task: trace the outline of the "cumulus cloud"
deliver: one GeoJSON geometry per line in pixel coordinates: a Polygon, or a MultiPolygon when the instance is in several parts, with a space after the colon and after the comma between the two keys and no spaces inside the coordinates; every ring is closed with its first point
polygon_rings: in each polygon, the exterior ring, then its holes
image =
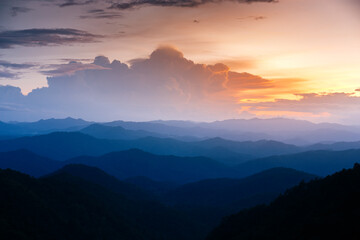
{"type": "Polygon", "coordinates": [[[293,117],[311,120],[318,119],[326,121],[333,120],[345,122],[351,119],[359,119],[360,115],[359,109],[360,99],[355,93],[335,93],[319,94],[315,93],[297,94],[297,100],[282,99],[270,100],[261,100],[261,91],[285,91],[284,86],[279,86],[279,81],[266,79],[249,73],[231,71],[227,65],[220,63],[209,65],[196,63],[188,59],[179,51],[171,47],[160,47],[151,53],[147,58],[134,60],[128,65],[117,60],[110,61],[106,56],[97,56],[92,63],[83,63],[76,61],[72,61],[66,64],[50,65],[42,72],[47,75],[48,86],[39,89],[35,89],[26,96],[21,93],[20,89],[8,86],[0,86],[0,106],[3,110],[8,109],[7,114],[3,114],[1,120],[35,120],[41,118],[72,116],[101,121],[118,119],[133,120],[176,119],[210,120],[245,117],[293,117]],[[242,95],[248,98],[247,94],[254,94],[256,91],[259,98],[254,102],[239,101],[242,95]]]}
{"type": "MultiPolygon", "coordinates": [[[[184,57],[180,51],[170,47],[161,47],[154,51],[148,58],[132,61],[130,66],[117,60],[110,61],[106,56],[97,56],[92,63],[84,63],[73,61],[66,64],[50,65],[43,69],[42,73],[48,75],[48,87],[33,90],[26,96],[19,97],[19,91],[13,89],[13,94],[18,96],[12,103],[21,105],[20,109],[28,109],[26,116],[32,120],[42,117],[61,117],[70,116],[101,120],[122,119],[142,120],[163,118],[164,119],[196,119],[200,120],[213,119],[218,119],[219,114],[224,117],[236,117],[236,99],[228,93],[237,90],[255,89],[271,87],[268,80],[246,73],[239,73],[231,72],[228,66],[220,63],[212,65],[198,64],[184,57]]],[[[6,114],[10,121],[12,114],[6,114]]],[[[1,104],[6,100],[1,99],[1,104]]]]}
{"type": "Polygon", "coordinates": [[[113,3],[110,7],[110,9],[114,9],[123,10],[130,9],[143,6],[147,6],[147,5],[151,6],[172,7],[197,7],[204,4],[211,3],[218,3],[228,1],[242,3],[268,2],[278,2],[275,0],[131,0],[127,2],[120,1],[122,2],[113,3]]]}
{"type": "Polygon", "coordinates": [[[98,40],[104,36],[92,34],[88,32],[76,29],[66,28],[60,28],[58,29],[28,29],[20,30],[4,31],[0,32],[0,48],[11,48],[16,45],[23,46],[46,46],[63,45],[67,45],[77,43],[88,43],[100,41],[98,40]]]}

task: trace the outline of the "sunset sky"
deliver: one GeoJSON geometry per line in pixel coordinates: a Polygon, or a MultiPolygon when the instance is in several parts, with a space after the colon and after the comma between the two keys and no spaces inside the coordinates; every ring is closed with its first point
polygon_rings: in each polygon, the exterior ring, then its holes
{"type": "Polygon", "coordinates": [[[261,118],[284,117],[309,120],[316,122],[334,122],[346,124],[358,124],[360,117],[360,0],[192,0],[1,0],[0,5],[0,121],[29,121],[52,117],[80,117],[89,120],[106,121],[119,119],[130,120],[180,119],[198,121],[209,121],[233,118],[261,118]]]}

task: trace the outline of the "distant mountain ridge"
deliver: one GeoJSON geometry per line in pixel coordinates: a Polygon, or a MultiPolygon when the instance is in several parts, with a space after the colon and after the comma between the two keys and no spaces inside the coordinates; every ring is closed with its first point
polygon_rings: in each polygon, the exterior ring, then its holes
{"type": "Polygon", "coordinates": [[[167,136],[156,133],[146,131],[142,130],[128,130],[120,126],[114,127],[98,124],[93,124],[80,130],[80,132],[94,137],[102,139],[123,140],[132,140],[147,137],[165,137],[167,136]]]}
{"type": "MultiPolygon", "coordinates": [[[[306,121],[280,118],[268,119],[232,119],[221,121],[210,122],[170,121],[133,122],[119,121],[114,121],[100,124],[112,127],[121,127],[127,130],[148,132],[154,137],[164,136],[183,140],[188,139],[193,140],[220,137],[226,139],[238,141],[243,141],[272,140],[285,142],[290,144],[303,145],[308,145],[316,143],[330,143],[342,141],[352,142],[355,141],[360,141],[360,126],[348,126],[330,123],[321,123],[317,124],[306,121]]],[[[42,120],[32,123],[21,123],[17,122],[7,123],[0,123],[0,135],[4,136],[13,135],[17,136],[41,134],[57,131],[77,131],[95,123],[85,121],[81,119],[65,118],[67,119],[54,119],[42,120]]]]}
{"type": "Polygon", "coordinates": [[[12,122],[8,123],[0,122],[0,135],[17,136],[44,134],[56,131],[76,131],[81,129],[91,124],[91,122],[88,122],[82,119],[76,119],[68,117],[64,119],[43,119],[36,122],[12,122]]]}
{"type": "Polygon", "coordinates": [[[351,149],[349,150],[338,151],[320,150],[303,152],[295,154],[276,156],[272,156],[253,160],[237,165],[235,168],[239,170],[240,174],[251,174],[259,172],[270,168],[279,167],[284,167],[296,169],[302,171],[320,176],[325,176],[336,172],[344,168],[350,168],[356,163],[360,163],[360,149],[351,149]]]}
{"type": "Polygon", "coordinates": [[[35,153],[57,160],[65,160],[70,158],[84,155],[97,156],[110,152],[126,150],[136,148],[156,154],[165,155],[175,155],[184,157],[188,157],[202,156],[212,158],[222,163],[234,165],[257,157],[289,153],[299,152],[303,150],[295,146],[273,141],[241,142],[230,141],[218,138],[192,142],[187,142],[169,138],[164,138],[148,137],[137,139],[123,140],[100,139],[78,132],[56,132],[44,135],[31,136],[5,140],[0,140],[0,151],[10,151],[20,149],[27,149],[35,153]]]}

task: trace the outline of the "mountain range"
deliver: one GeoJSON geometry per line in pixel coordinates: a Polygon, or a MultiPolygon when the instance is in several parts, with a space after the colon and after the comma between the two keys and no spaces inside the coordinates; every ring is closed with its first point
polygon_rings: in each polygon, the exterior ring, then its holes
{"type": "MultiPolygon", "coordinates": [[[[143,131],[144,135],[140,132],[134,133],[133,136],[142,135],[157,137],[161,136],[165,137],[176,138],[182,140],[188,139],[193,140],[198,138],[202,139],[218,137],[236,141],[245,141],[270,140],[281,141],[289,144],[302,145],[308,145],[318,143],[330,143],[342,141],[351,142],[360,140],[360,126],[348,126],[330,123],[323,123],[317,124],[306,121],[280,118],[268,119],[259,119],[255,118],[246,120],[242,119],[234,119],[212,122],[166,121],[136,122],[115,121],[99,124],[115,127],[121,127],[127,130],[138,131],[143,131]]],[[[78,131],[95,123],[79,119],[67,118],[65,119],[49,119],[31,123],[27,122],[12,122],[8,123],[0,122],[0,136],[19,136],[41,134],[57,131],[78,131]]]]}
{"type": "Polygon", "coordinates": [[[269,205],[262,205],[249,209],[240,212],[224,219],[221,225],[214,230],[207,238],[207,240],[254,239],[275,239],[279,240],[286,239],[358,239],[360,234],[358,226],[360,213],[359,200],[360,202],[360,164],[355,164],[354,168],[341,171],[323,179],[314,180],[308,183],[303,183],[288,190],[269,205]]]}

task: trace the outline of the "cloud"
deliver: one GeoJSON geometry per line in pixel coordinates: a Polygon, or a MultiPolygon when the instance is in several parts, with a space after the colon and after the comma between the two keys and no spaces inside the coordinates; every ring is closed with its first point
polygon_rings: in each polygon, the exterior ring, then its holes
{"type": "Polygon", "coordinates": [[[12,102],[14,103],[17,102],[17,103],[21,102],[24,97],[22,93],[20,88],[7,85],[6,86],[2,85],[0,85],[0,103],[3,104],[8,104],[12,102]]]}
{"type": "Polygon", "coordinates": [[[67,45],[77,43],[89,43],[96,42],[105,36],[92,34],[88,32],[76,29],[66,28],[60,28],[58,29],[29,29],[8,31],[4,31],[0,32],[0,48],[11,48],[17,45],[20,46],[44,46],[67,45]]]}
{"type": "Polygon", "coordinates": [[[360,118],[360,113],[359,109],[360,103],[360,98],[353,93],[336,92],[334,93],[316,93],[296,94],[300,98],[296,100],[282,99],[277,99],[274,101],[268,101],[252,103],[241,103],[240,106],[242,107],[241,111],[253,114],[257,116],[277,117],[281,116],[286,117],[299,117],[313,119],[319,118],[325,121],[335,121],[353,123],[358,121],[360,118]]]}
{"type": "Polygon", "coordinates": [[[63,3],[57,5],[60,7],[64,7],[77,6],[87,5],[97,2],[96,0],[87,0],[83,1],[79,0],[67,0],[63,3]]]}
{"type": "Polygon", "coordinates": [[[303,84],[303,79],[267,79],[250,73],[233,71],[226,65],[222,63],[208,65],[194,62],[184,57],[183,53],[173,47],[163,46],[155,50],[146,58],[130,61],[130,66],[117,60],[110,61],[106,56],[97,56],[91,63],[87,62],[72,61],[66,64],[49,65],[42,67],[42,73],[48,75],[47,80],[48,86],[43,88],[35,89],[25,97],[17,87],[0,86],[0,108],[12,110],[1,116],[1,120],[36,120],[40,118],[61,117],[72,116],[101,121],[118,119],[133,120],[171,119],[216,120],[228,118],[251,117],[287,117],[321,121],[336,121],[346,123],[354,123],[360,119],[360,97],[355,93],[296,93],[296,89],[303,84]],[[282,98],[274,99],[273,94],[287,95],[295,94],[295,98],[291,99],[282,98]]]}
{"type": "Polygon", "coordinates": [[[26,13],[33,10],[33,9],[25,7],[12,7],[11,10],[11,15],[14,17],[18,15],[20,13],[26,13]]]}
{"type": "Polygon", "coordinates": [[[254,89],[269,88],[273,88],[274,86],[272,82],[268,80],[258,76],[247,73],[229,72],[228,75],[228,79],[227,86],[232,89],[240,89],[238,90],[245,89],[254,89]]]}
{"type": "Polygon", "coordinates": [[[184,57],[183,53],[173,47],[163,46],[152,52],[147,58],[134,60],[128,65],[117,60],[110,61],[106,56],[97,56],[91,63],[87,62],[72,61],[66,64],[47,65],[42,68],[42,73],[48,76],[47,80],[48,86],[39,89],[35,89],[26,96],[22,94],[19,88],[4,86],[0,87],[0,108],[12,110],[1,116],[3,120],[35,120],[41,118],[72,116],[101,121],[118,119],[133,120],[176,119],[210,120],[245,117],[287,117],[321,121],[336,121],[346,123],[354,123],[360,119],[360,97],[355,93],[294,93],[296,88],[303,83],[303,79],[268,79],[248,73],[231,71],[229,67],[222,63],[208,65],[196,63],[184,57]],[[295,94],[296,99],[288,99],[284,98],[270,99],[269,96],[275,93],[295,94]],[[254,101],[246,101],[247,97],[254,101]]]}
{"type": "Polygon", "coordinates": [[[91,69],[107,69],[105,68],[95,64],[84,64],[80,62],[75,61],[71,61],[67,64],[54,64],[43,67],[44,68],[46,68],[46,70],[39,71],[45,75],[50,76],[54,76],[69,75],[73,74],[78,71],[86,70],[91,69]]]}
{"type": "Polygon", "coordinates": [[[0,60],[0,67],[16,69],[26,69],[31,68],[36,66],[38,65],[26,63],[21,64],[13,63],[6,61],[0,60]]]}
{"type": "Polygon", "coordinates": [[[92,9],[94,10],[89,10],[86,15],[81,15],[80,18],[85,19],[113,19],[122,18],[123,16],[123,15],[117,12],[108,11],[101,9],[92,9]]]}
{"type": "Polygon", "coordinates": [[[38,66],[38,65],[30,63],[14,63],[2,60],[0,60],[0,78],[11,79],[18,79],[21,74],[27,69],[33,68],[38,66]],[[13,71],[16,70],[16,72],[13,71]]]}
{"type": "Polygon", "coordinates": [[[268,17],[259,15],[257,16],[252,16],[242,17],[236,18],[239,20],[253,20],[257,21],[266,19],[268,17]]]}
{"type": "MultiPolygon", "coordinates": [[[[229,67],[221,63],[210,65],[196,63],[184,57],[182,53],[174,48],[165,46],[157,49],[151,53],[149,57],[132,61],[130,66],[117,60],[110,61],[106,56],[97,56],[92,63],[84,63],[73,61],[66,64],[50,65],[44,67],[42,73],[48,75],[47,81],[48,87],[35,89],[26,96],[18,97],[18,101],[6,101],[17,105],[23,114],[13,111],[5,116],[8,120],[14,120],[20,116],[25,120],[35,120],[40,118],[73,116],[97,120],[129,119],[133,120],[174,119],[215,120],[220,116],[224,118],[237,117],[237,99],[231,95],[232,92],[271,87],[270,81],[257,76],[246,73],[237,73],[230,71],[229,67]]],[[[19,91],[12,90],[14,95],[19,95],[19,91]]],[[[0,100],[0,105],[4,103],[4,99],[0,100]]]]}
{"type": "Polygon", "coordinates": [[[13,79],[17,78],[17,75],[14,73],[12,73],[6,70],[0,70],[0,78],[13,79]]]}
{"type": "Polygon", "coordinates": [[[275,0],[131,0],[127,2],[113,3],[110,7],[110,9],[114,9],[123,10],[150,5],[148,6],[174,7],[195,7],[209,3],[218,3],[228,1],[242,3],[268,2],[270,3],[273,2],[273,3],[278,1],[275,0]]]}

